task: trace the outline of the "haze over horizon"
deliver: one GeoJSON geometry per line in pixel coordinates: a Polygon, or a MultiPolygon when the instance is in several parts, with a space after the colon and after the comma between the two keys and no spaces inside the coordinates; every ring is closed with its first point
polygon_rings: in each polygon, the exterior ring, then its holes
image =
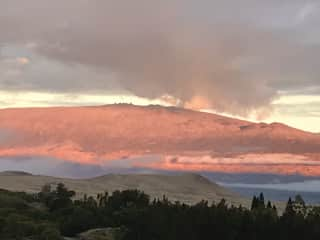
{"type": "Polygon", "coordinates": [[[199,1],[191,0],[136,1],[94,0],[71,0],[67,1],[31,0],[22,2],[17,0],[1,0],[0,8],[0,108],[40,106],[75,106],[100,105],[114,103],[131,103],[141,105],[155,104],[175,106],[217,113],[254,121],[281,122],[300,129],[313,132],[320,132],[320,70],[319,66],[320,44],[320,4],[315,0],[301,0],[269,1],[247,0],[239,2],[228,0],[199,1]]]}

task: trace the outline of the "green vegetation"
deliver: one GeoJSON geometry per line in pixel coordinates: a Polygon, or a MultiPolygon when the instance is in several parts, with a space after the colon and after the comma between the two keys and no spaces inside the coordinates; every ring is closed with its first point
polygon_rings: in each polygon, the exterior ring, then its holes
{"type": "Polygon", "coordinates": [[[175,240],[179,239],[190,240],[206,239],[233,240],[256,240],[313,239],[320,239],[320,207],[307,207],[300,195],[293,200],[289,199],[285,212],[279,217],[276,207],[269,202],[265,203],[263,194],[253,198],[251,209],[240,207],[230,206],[223,200],[215,204],[210,204],[204,201],[192,206],[177,202],[171,203],[167,198],[151,200],[149,196],[138,190],[115,191],[111,194],[106,193],[100,194],[94,198],[86,196],[79,200],[72,200],[76,192],[68,190],[63,184],[59,184],[53,189],[48,185],[43,187],[40,193],[36,194],[19,193],[0,190],[0,240],[63,240],[62,236],[73,237],[81,233],[87,235],[91,234],[89,239],[158,240],[175,240]]]}

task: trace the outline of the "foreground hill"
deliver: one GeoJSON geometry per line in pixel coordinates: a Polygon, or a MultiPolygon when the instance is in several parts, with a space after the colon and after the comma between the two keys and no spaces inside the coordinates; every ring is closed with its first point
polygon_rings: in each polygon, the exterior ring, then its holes
{"type": "Polygon", "coordinates": [[[134,164],[141,167],[200,170],[243,172],[298,173],[306,175],[320,175],[319,159],[320,153],[320,135],[314,134],[302,131],[277,123],[272,124],[254,123],[230,118],[213,114],[197,112],[178,108],[154,106],[140,107],[132,105],[122,104],[97,107],[42,108],[18,109],[10,109],[0,110],[0,157],[25,157],[40,156],[86,163],[98,164],[112,160],[137,157],[146,155],[158,156],[160,160],[134,164]]]}
{"type": "Polygon", "coordinates": [[[170,175],[118,175],[112,174],[90,179],[71,179],[57,178],[46,176],[39,176],[16,172],[4,172],[0,174],[0,189],[4,189],[12,191],[24,191],[34,193],[39,192],[45,184],[55,185],[59,183],[64,183],[70,189],[76,191],[77,197],[81,197],[85,194],[95,196],[106,191],[111,192],[117,190],[138,189],[143,191],[152,197],[162,199],[164,195],[171,201],[180,201],[186,203],[193,204],[202,200],[215,201],[217,202],[224,198],[230,203],[248,206],[249,200],[244,199],[222,187],[211,182],[202,176],[194,174],[170,175]]]}

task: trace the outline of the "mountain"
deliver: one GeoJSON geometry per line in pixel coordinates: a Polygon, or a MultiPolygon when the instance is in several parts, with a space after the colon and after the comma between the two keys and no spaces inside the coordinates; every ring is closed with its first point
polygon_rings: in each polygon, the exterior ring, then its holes
{"type": "Polygon", "coordinates": [[[131,174],[129,175],[111,174],[94,178],[86,179],[78,179],[58,178],[46,176],[23,174],[12,172],[4,172],[0,174],[0,189],[5,189],[13,191],[39,192],[46,183],[54,186],[59,183],[64,183],[70,189],[76,191],[77,197],[83,197],[85,193],[90,196],[95,196],[106,191],[110,193],[116,190],[137,189],[141,190],[148,194],[153,198],[158,198],[162,199],[164,195],[171,201],[179,201],[190,204],[196,203],[202,200],[215,201],[219,201],[223,198],[233,204],[248,206],[250,201],[237,195],[199,175],[195,174],[161,175],[154,174],[150,175],[131,174]]]}
{"type": "Polygon", "coordinates": [[[135,167],[155,168],[160,169],[208,171],[268,173],[287,174],[320,175],[320,136],[289,127],[279,123],[268,124],[262,123],[254,123],[213,114],[194,111],[172,107],[150,106],[137,106],[125,104],[94,107],[71,107],[8,109],[0,110],[0,157],[7,158],[45,157],[89,164],[102,164],[128,161],[135,167]]]}

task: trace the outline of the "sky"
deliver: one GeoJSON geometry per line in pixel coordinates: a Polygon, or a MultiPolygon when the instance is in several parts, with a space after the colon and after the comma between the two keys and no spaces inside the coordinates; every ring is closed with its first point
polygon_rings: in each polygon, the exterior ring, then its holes
{"type": "Polygon", "coordinates": [[[320,132],[320,70],[319,64],[320,48],[320,3],[316,0],[244,0],[240,1],[232,0],[103,0],[30,0],[26,1],[12,0],[0,0],[0,108],[42,106],[98,105],[124,102],[142,105],[153,104],[170,105],[224,114],[256,121],[283,122],[291,126],[314,132],[320,132]]]}

